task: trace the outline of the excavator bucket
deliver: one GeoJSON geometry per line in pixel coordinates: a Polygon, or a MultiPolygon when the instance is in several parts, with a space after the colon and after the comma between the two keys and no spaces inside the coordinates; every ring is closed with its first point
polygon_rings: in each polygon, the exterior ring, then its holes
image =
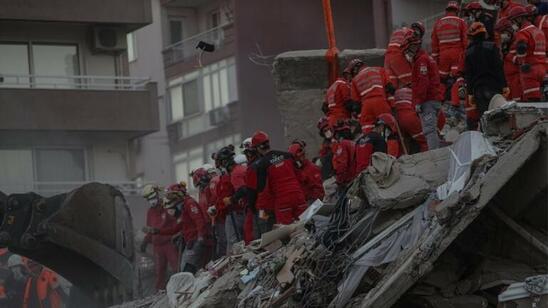
{"type": "Polygon", "coordinates": [[[67,193],[45,198],[35,193],[5,195],[0,193],[0,212],[2,224],[0,226],[0,246],[7,247],[13,252],[30,258],[54,270],[77,286],[95,306],[105,306],[122,302],[135,296],[136,283],[135,268],[134,240],[131,214],[122,193],[110,185],[90,183],[67,193]]]}

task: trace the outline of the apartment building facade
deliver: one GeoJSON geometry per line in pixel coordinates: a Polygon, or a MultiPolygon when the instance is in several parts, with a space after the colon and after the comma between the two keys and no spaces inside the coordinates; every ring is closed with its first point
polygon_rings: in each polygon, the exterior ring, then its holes
{"type": "MultiPolygon", "coordinates": [[[[283,125],[277,108],[275,88],[271,73],[273,59],[277,54],[291,50],[324,49],[327,45],[321,1],[309,0],[292,1],[287,0],[153,0],[153,23],[133,34],[129,42],[136,40],[137,56],[135,61],[130,61],[130,71],[134,74],[151,74],[158,83],[158,105],[161,116],[160,132],[141,138],[142,153],[138,155],[138,172],[145,178],[166,185],[165,181],[188,180],[190,171],[206,162],[211,162],[210,155],[223,146],[231,143],[237,145],[256,130],[261,129],[269,133],[275,147],[284,148],[288,141],[283,139],[283,125]],[[200,41],[214,46],[214,51],[202,51],[196,48],[200,41]],[[167,164],[160,163],[158,157],[167,157],[167,164]],[[157,170],[168,170],[160,174],[157,170]]],[[[393,28],[407,23],[443,12],[446,0],[399,1],[395,0],[332,1],[333,13],[338,49],[384,48],[393,28]]]]}
{"type": "Polygon", "coordinates": [[[72,189],[90,181],[97,181],[113,184],[129,195],[139,190],[139,183],[134,182],[135,176],[131,141],[159,129],[159,114],[157,106],[157,86],[146,77],[129,77],[127,54],[126,35],[152,22],[150,2],[146,0],[88,1],[82,0],[62,1],[47,0],[39,1],[16,1],[2,0],[0,14],[0,190],[6,194],[33,191],[47,196],[72,189]]]}

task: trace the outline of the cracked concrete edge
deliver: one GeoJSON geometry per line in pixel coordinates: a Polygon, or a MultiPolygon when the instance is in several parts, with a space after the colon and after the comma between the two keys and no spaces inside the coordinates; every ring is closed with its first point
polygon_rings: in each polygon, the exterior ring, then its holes
{"type": "Polygon", "coordinates": [[[541,146],[541,134],[547,135],[548,123],[544,122],[538,125],[530,131],[520,140],[488,170],[486,174],[473,185],[479,187],[481,193],[475,205],[465,208],[462,217],[452,225],[443,225],[436,224],[432,232],[421,239],[415,249],[403,254],[392,264],[387,269],[387,273],[377,285],[369,291],[361,303],[360,307],[369,307],[378,308],[391,306],[415,283],[423,276],[431,271],[436,260],[455,239],[464,230],[475,220],[482,210],[497,193],[541,146]]]}

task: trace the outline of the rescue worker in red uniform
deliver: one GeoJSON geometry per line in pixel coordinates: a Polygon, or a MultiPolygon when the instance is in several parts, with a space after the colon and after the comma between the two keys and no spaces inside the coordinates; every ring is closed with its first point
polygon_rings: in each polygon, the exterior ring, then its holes
{"type": "Polygon", "coordinates": [[[207,212],[209,217],[209,221],[212,225],[213,233],[216,245],[214,251],[214,258],[217,259],[222,256],[226,255],[227,249],[226,243],[227,245],[225,230],[225,223],[226,217],[223,213],[219,213],[216,208],[217,200],[218,202],[217,191],[217,186],[220,181],[221,176],[219,170],[214,167],[206,168],[211,179],[209,185],[210,197],[209,202],[209,206],[207,212]]]}
{"type": "Polygon", "coordinates": [[[321,176],[321,172],[320,168],[307,159],[305,151],[306,143],[303,141],[295,140],[289,147],[288,152],[293,155],[295,163],[298,178],[305,196],[306,201],[309,205],[318,199],[323,200],[325,193],[321,176]]]}
{"type": "Polygon", "coordinates": [[[429,150],[440,148],[440,139],[437,132],[438,118],[438,113],[441,108],[441,101],[443,97],[440,87],[440,82],[439,71],[436,62],[421,48],[422,40],[411,40],[407,43],[405,52],[407,56],[413,60],[413,80],[412,84],[413,98],[413,103],[420,118],[424,136],[425,136],[429,150]]]}
{"type": "Polygon", "coordinates": [[[397,158],[404,154],[402,147],[402,141],[401,137],[398,132],[398,124],[396,120],[393,115],[389,113],[379,115],[377,119],[375,124],[375,128],[381,135],[384,139],[386,143],[387,147],[386,153],[396,158],[397,158]]]}
{"type": "MultiPolygon", "coordinates": [[[[274,201],[272,193],[267,181],[264,190],[257,194],[257,196],[254,209],[247,205],[246,227],[244,227],[244,234],[247,229],[249,233],[250,223],[253,229],[253,233],[257,239],[264,233],[271,231],[275,223],[274,206],[274,201]],[[249,223],[249,213],[253,213],[253,221],[249,223]]],[[[256,149],[252,145],[252,138],[247,138],[242,144],[244,155],[247,157],[248,165],[246,176],[246,183],[251,181],[257,167],[257,163],[260,157],[256,149]]],[[[248,199],[249,197],[249,191],[248,193],[248,199]]]]}
{"type": "Polygon", "coordinates": [[[387,91],[392,95],[394,89],[392,85],[389,81],[384,69],[379,67],[366,67],[362,61],[358,59],[354,59],[348,64],[353,76],[351,90],[351,96],[353,100],[361,102],[361,106],[360,123],[364,132],[366,133],[373,128],[376,117],[380,114],[390,112],[390,107],[387,98],[387,91]]]}
{"type": "Polygon", "coordinates": [[[519,30],[515,33],[514,40],[511,52],[515,51],[515,56],[513,59],[514,64],[519,66],[520,81],[523,101],[540,101],[542,97],[542,89],[541,89],[546,71],[546,40],[543,32],[532,24],[527,18],[529,13],[525,7],[521,6],[516,6],[509,11],[508,17],[514,29],[519,28],[519,30]]]}
{"type": "Polygon", "coordinates": [[[185,242],[185,249],[182,255],[180,269],[184,272],[196,273],[198,269],[202,267],[209,261],[204,256],[204,252],[207,251],[206,242],[210,235],[208,232],[207,222],[204,220],[204,216],[199,205],[187,192],[186,183],[182,182],[177,184],[172,185],[166,189],[166,195],[164,201],[164,207],[168,215],[175,217],[180,210],[181,215],[177,219],[177,223],[173,226],[159,228],[152,228],[148,230],[149,233],[163,235],[173,235],[181,233],[185,242]]]}
{"type": "Polygon", "coordinates": [[[216,159],[223,172],[220,182],[217,186],[217,194],[218,198],[217,205],[217,211],[226,212],[225,229],[227,244],[228,254],[231,254],[233,245],[243,239],[243,230],[245,215],[245,208],[246,184],[246,167],[238,164],[234,161],[234,146],[230,145],[220,149],[216,154],[216,159]]]}
{"type": "Polygon", "coordinates": [[[352,117],[356,104],[351,100],[350,93],[350,88],[351,74],[346,68],[343,72],[343,77],[336,80],[328,89],[326,93],[327,110],[326,114],[330,125],[336,124],[338,120],[346,120],[352,117]]]}
{"type": "Polygon", "coordinates": [[[256,207],[257,195],[263,191],[268,183],[273,196],[276,221],[279,224],[290,224],[298,219],[300,214],[306,210],[307,206],[304,194],[297,177],[295,167],[295,163],[291,155],[286,152],[271,150],[269,138],[267,134],[261,131],[257,131],[252,138],[252,145],[261,157],[256,163],[254,171],[250,173],[249,179],[247,184],[249,189],[248,200],[249,206],[256,207]]]}
{"type": "Polygon", "coordinates": [[[515,50],[512,50],[514,34],[510,20],[506,18],[502,18],[497,23],[495,29],[500,39],[499,45],[503,58],[503,67],[505,78],[509,89],[509,93],[505,98],[517,101],[521,99],[522,93],[519,75],[519,67],[514,64],[515,50]]]}
{"type": "Polygon", "coordinates": [[[420,119],[416,112],[412,102],[413,96],[412,98],[413,93],[411,88],[402,88],[395,91],[395,101],[393,105],[397,121],[399,124],[402,134],[407,135],[415,141],[419,148],[420,152],[428,151],[428,145],[424,136],[423,133],[420,119]]]}
{"type": "Polygon", "coordinates": [[[339,122],[334,129],[334,137],[331,144],[331,150],[333,154],[332,162],[335,173],[335,179],[340,191],[343,191],[346,186],[354,179],[356,173],[355,170],[355,144],[351,132],[351,128],[348,124],[348,122],[339,122]]]}
{"type": "Polygon", "coordinates": [[[354,157],[355,157],[354,168],[355,174],[358,175],[364,170],[371,164],[371,160],[372,154],[376,152],[380,152],[387,153],[387,146],[385,138],[381,134],[383,130],[378,126],[378,122],[376,121],[375,126],[371,131],[366,134],[361,134],[355,138],[355,142],[354,157]]]}
{"type": "MultiPolygon", "coordinates": [[[[153,245],[153,251],[155,268],[156,282],[155,284],[156,290],[165,290],[167,279],[166,275],[168,264],[172,273],[178,272],[179,266],[178,262],[179,256],[179,249],[173,244],[171,236],[154,234],[147,233],[140,247],[141,252],[146,252],[148,243],[153,245]]],[[[175,227],[177,218],[167,214],[163,207],[163,203],[160,195],[161,189],[156,185],[146,185],[143,190],[142,195],[147,201],[150,207],[147,211],[146,223],[146,227],[158,229],[175,227]]]]}
{"type": "MultiPolygon", "coordinates": [[[[537,6],[531,4],[527,6],[527,8],[530,14],[533,24],[544,33],[546,41],[548,39],[548,15],[541,15],[539,14],[537,6]]],[[[547,56],[545,61],[546,65],[546,70],[547,70],[546,74],[544,78],[543,87],[542,91],[544,95],[544,100],[548,99],[548,43],[546,43],[546,54],[547,56]]],[[[548,4],[544,4],[547,5],[548,7],[548,4]]]]}
{"type": "Polygon", "coordinates": [[[384,67],[390,81],[395,88],[401,88],[410,85],[412,72],[411,63],[406,59],[401,46],[403,45],[406,37],[415,34],[413,30],[407,27],[403,27],[393,32],[387,47],[385,55],[384,67]]]}
{"type": "Polygon", "coordinates": [[[468,44],[466,35],[467,27],[465,21],[458,16],[459,6],[456,1],[449,1],[446,10],[446,15],[438,20],[434,25],[431,37],[432,41],[432,56],[436,61],[438,65],[441,80],[445,87],[450,90],[458,77],[462,74],[464,63],[464,52],[468,44]]]}

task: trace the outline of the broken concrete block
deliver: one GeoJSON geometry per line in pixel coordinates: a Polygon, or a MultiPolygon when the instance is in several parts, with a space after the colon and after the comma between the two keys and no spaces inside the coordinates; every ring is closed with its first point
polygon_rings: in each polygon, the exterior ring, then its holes
{"type": "Polygon", "coordinates": [[[181,272],[171,276],[168,283],[166,287],[166,291],[169,302],[169,307],[173,308],[177,306],[179,298],[183,293],[190,291],[193,287],[195,281],[194,277],[191,273],[185,272],[181,272]]]}
{"type": "Polygon", "coordinates": [[[400,179],[388,188],[381,188],[370,174],[365,173],[363,177],[363,182],[362,189],[367,199],[371,205],[383,209],[396,208],[404,208],[416,205],[424,201],[429,193],[433,191],[440,185],[446,181],[449,167],[449,152],[448,147],[436,150],[410,155],[400,157],[397,162],[400,170],[400,179]]]}

